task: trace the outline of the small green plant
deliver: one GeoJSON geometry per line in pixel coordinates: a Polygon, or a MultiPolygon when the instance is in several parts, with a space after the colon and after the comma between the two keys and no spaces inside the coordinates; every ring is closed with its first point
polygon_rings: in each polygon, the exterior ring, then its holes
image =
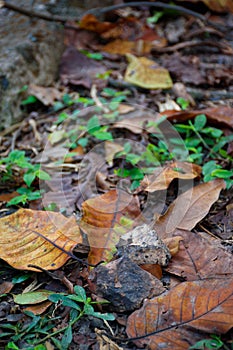
{"type": "Polygon", "coordinates": [[[153,16],[147,18],[147,23],[150,24],[156,24],[159,20],[162,16],[163,18],[164,12],[162,11],[156,11],[153,16]]]}
{"type": "Polygon", "coordinates": [[[108,129],[108,125],[102,126],[101,125],[99,121],[99,119],[97,115],[95,115],[91,118],[90,118],[87,124],[86,129],[88,134],[100,140],[112,140],[113,138],[111,133],[107,131],[108,129]]]}
{"type": "MultiPolygon", "coordinates": [[[[219,159],[224,158],[230,159],[223,147],[229,142],[233,140],[233,135],[223,136],[222,130],[212,127],[206,126],[207,122],[207,118],[204,114],[200,114],[194,118],[194,124],[190,119],[187,124],[177,124],[173,127],[183,136],[183,141],[186,147],[189,152],[189,156],[186,160],[191,162],[195,162],[199,164],[203,163],[204,158],[218,157],[219,159]]],[[[171,141],[174,145],[178,145],[181,141],[177,139],[172,139],[171,141]]]]}
{"type": "Polygon", "coordinates": [[[219,336],[215,335],[210,335],[211,339],[206,339],[199,341],[195,344],[193,346],[189,347],[189,350],[204,350],[209,349],[213,350],[213,349],[217,350],[222,348],[223,347],[224,349],[224,344],[220,338],[219,336]]]}
{"type": "Polygon", "coordinates": [[[0,334],[0,338],[6,338],[10,339],[5,349],[11,350],[12,349],[18,350],[23,348],[18,347],[19,342],[24,345],[24,349],[31,350],[45,350],[47,349],[44,343],[49,339],[53,342],[57,349],[62,350],[67,350],[72,341],[72,327],[82,316],[93,316],[104,320],[113,321],[115,318],[113,314],[96,312],[93,307],[94,304],[98,304],[100,302],[93,302],[86,294],[85,290],[80,286],[74,286],[74,294],[68,295],[60,293],[51,294],[48,299],[57,305],[56,308],[62,305],[70,308],[70,318],[67,326],[54,331],[54,321],[59,320],[60,317],[51,317],[47,315],[43,317],[34,315],[33,312],[25,311],[25,313],[30,319],[24,322],[21,321],[14,325],[7,323],[6,324],[2,323],[1,326],[2,333],[0,334]],[[63,333],[62,340],[58,340],[56,336],[63,333]]]}
{"type": "Polygon", "coordinates": [[[176,100],[176,101],[180,106],[182,110],[186,110],[189,106],[190,102],[189,104],[189,101],[181,97],[178,97],[176,100]]]}
{"type": "Polygon", "coordinates": [[[1,180],[5,182],[9,180],[13,177],[13,169],[18,168],[24,170],[23,180],[28,187],[20,187],[17,191],[19,194],[19,196],[15,197],[9,201],[7,205],[15,205],[20,203],[24,204],[28,201],[37,199],[41,197],[41,191],[34,191],[34,188],[30,186],[36,178],[43,180],[50,180],[50,175],[41,169],[39,164],[34,165],[29,162],[29,158],[25,156],[25,151],[15,150],[10,152],[8,156],[0,160],[0,165],[5,165],[5,172],[1,180]]]}
{"type": "Polygon", "coordinates": [[[98,61],[103,59],[103,55],[101,53],[97,52],[93,53],[86,50],[80,50],[80,52],[84,54],[86,56],[92,59],[97,60],[98,60],[98,61]]]}
{"type": "Polygon", "coordinates": [[[18,189],[17,190],[18,194],[19,192],[19,196],[17,196],[8,201],[7,206],[23,204],[24,205],[29,201],[37,200],[37,199],[41,198],[42,191],[36,190],[35,192],[33,188],[26,188],[22,187],[18,189]]]}
{"type": "Polygon", "coordinates": [[[54,327],[54,322],[57,318],[42,317],[34,315],[32,312],[26,311],[24,313],[28,316],[28,320],[24,322],[19,322],[15,325],[8,323],[1,323],[1,331],[0,338],[5,338],[10,339],[10,342],[6,345],[5,349],[9,350],[14,349],[18,350],[23,348],[21,347],[18,347],[18,343],[24,344],[23,349],[32,350],[43,350],[47,348],[35,344],[38,343],[40,338],[51,333],[51,331],[54,327]]]}
{"type": "Polygon", "coordinates": [[[228,170],[224,169],[213,160],[208,162],[202,167],[202,172],[204,176],[204,181],[207,182],[217,178],[221,178],[225,180],[226,184],[226,188],[228,188],[229,189],[232,185],[233,187],[233,170],[228,170]]]}
{"type": "Polygon", "coordinates": [[[86,315],[96,317],[105,320],[112,321],[116,318],[113,314],[96,312],[92,305],[100,303],[98,302],[93,302],[90,297],[87,297],[84,289],[80,286],[74,286],[74,294],[69,295],[59,294],[53,294],[49,296],[49,300],[55,303],[61,303],[63,306],[70,307],[71,311],[70,312],[70,320],[68,325],[62,329],[60,329],[47,336],[43,340],[42,338],[41,343],[50,338],[54,343],[56,347],[60,350],[67,350],[72,340],[72,327],[81,317],[86,315]],[[62,342],[53,337],[59,333],[63,333],[62,342]]]}

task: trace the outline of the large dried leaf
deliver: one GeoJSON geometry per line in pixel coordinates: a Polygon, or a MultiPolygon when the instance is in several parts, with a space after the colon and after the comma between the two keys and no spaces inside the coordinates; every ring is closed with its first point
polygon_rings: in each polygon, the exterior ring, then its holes
{"type": "Polygon", "coordinates": [[[127,333],[129,337],[134,337],[141,336],[155,331],[155,334],[134,342],[139,346],[146,344],[150,350],[167,349],[186,350],[198,340],[201,335],[197,332],[216,333],[226,333],[233,325],[233,279],[210,279],[197,281],[181,283],[172,289],[166,294],[146,301],[141,309],[135,312],[128,318],[127,329],[127,333]]]}
{"type": "Polygon", "coordinates": [[[180,122],[195,118],[198,114],[205,114],[208,120],[209,121],[215,124],[228,126],[229,127],[233,128],[233,108],[226,106],[220,105],[222,106],[212,107],[200,110],[184,111],[164,111],[163,114],[167,115],[167,119],[171,121],[175,121],[180,122]]]}
{"type": "Polygon", "coordinates": [[[58,269],[71,257],[63,251],[71,252],[78,243],[82,243],[82,239],[79,228],[74,217],[68,219],[59,213],[40,211],[35,211],[27,209],[20,209],[15,213],[0,219],[0,230],[2,233],[0,237],[0,258],[6,261],[12,266],[17,269],[35,270],[37,269],[27,266],[30,264],[36,265],[45,269],[51,270],[58,269]]]}
{"type": "MultiPolygon", "coordinates": [[[[116,54],[125,55],[129,53],[133,54],[137,52],[138,44],[139,43],[131,41],[125,40],[117,39],[111,42],[110,42],[103,47],[102,48],[103,51],[108,52],[112,54],[116,54]]],[[[140,43],[140,53],[142,54],[146,54],[150,53],[152,45],[150,42],[146,42],[141,40],[140,43]]]]}
{"type": "Polygon", "coordinates": [[[99,84],[104,82],[99,79],[99,81],[96,77],[97,74],[103,74],[106,70],[103,65],[98,62],[94,60],[89,58],[83,54],[72,47],[68,47],[63,54],[61,61],[60,70],[60,74],[61,80],[65,83],[71,83],[75,85],[81,85],[90,88],[93,83],[99,84]]]}
{"type": "Polygon", "coordinates": [[[185,162],[172,162],[161,169],[155,170],[153,174],[147,177],[147,179],[141,182],[147,182],[147,187],[146,185],[145,191],[149,192],[153,192],[161,190],[167,189],[171,182],[175,179],[184,179],[189,180],[195,178],[201,174],[201,167],[197,165],[185,162]]]}
{"type": "Polygon", "coordinates": [[[81,229],[87,234],[90,246],[90,251],[88,261],[92,264],[96,264],[103,260],[110,260],[121,235],[125,234],[128,231],[136,224],[136,220],[140,215],[139,203],[137,197],[131,195],[121,190],[112,190],[103,195],[90,199],[83,203],[82,207],[83,211],[83,216],[80,225],[81,229]]]}
{"type": "MultiPolygon", "coordinates": [[[[233,275],[233,255],[225,249],[218,243],[220,242],[204,233],[196,233],[189,231],[176,230],[175,233],[180,239],[178,252],[174,255],[166,269],[168,272],[180,277],[184,278],[189,281],[194,280],[208,278],[228,276],[231,278],[233,275]]],[[[174,240],[177,237],[173,237],[174,240]]]]}
{"type": "Polygon", "coordinates": [[[158,66],[155,62],[143,57],[138,58],[131,54],[127,54],[127,58],[129,62],[125,75],[124,79],[128,82],[135,85],[148,89],[166,89],[171,88],[173,84],[171,78],[167,69],[158,66]]]}
{"type": "Polygon", "coordinates": [[[225,182],[221,179],[217,179],[210,182],[200,184],[178,196],[176,200],[171,204],[165,214],[159,217],[157,221],[155,226],[160,235],[161,238],[166,238],[177,228],[185,230],[191,230],[202,219],[206,216],[209,211],[211,206],[218,198],[221,190],[225,188],[225,182]]]}

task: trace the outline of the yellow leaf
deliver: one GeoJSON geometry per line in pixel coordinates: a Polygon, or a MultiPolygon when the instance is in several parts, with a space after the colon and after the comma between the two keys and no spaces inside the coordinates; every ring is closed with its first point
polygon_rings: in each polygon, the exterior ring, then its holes
{"type": "Polygon", "coordinates": [[[58,269],[71,257],[63,251],[70,252],[78,243],[82,243],[82,239],[79,228],[74,217],[68,219],[62,215],[63,214],[43,211],[35,211],[27,209],[20,209],[15,213],[0,219],[0,230],[2,233],[0,237],[0,258],[6,261],[16,269],[37,270],[32,267],[28,267],[29,264],[35,265],[48,270],[58,269]]]}
{"type": "Polygon", "coordinates": [[[169,73],[167,69],[158,66],[155,62],[144,57],[137,58],[137,57],[131,54],[127,54],[126,56],[129,62],[129,64],[126,70],[125,77],[125,81],[143,88],[152,89],[166,89],[171,88],[173,84],[169,73]]]}

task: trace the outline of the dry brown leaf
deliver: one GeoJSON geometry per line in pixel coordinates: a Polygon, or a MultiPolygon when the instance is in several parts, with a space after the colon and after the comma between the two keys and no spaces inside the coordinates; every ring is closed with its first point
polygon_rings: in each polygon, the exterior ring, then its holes
{"type": "MultiPolygon", "coordinates": [[[[155,170],[153,174],[147,177],[146,181],[148,186],[144,190],[148,192],[153,192],[161,190],[167,189],[171,182],[175,179],[193,179],[201,175],[201,167],[195,164],[190,163],[186,162],[171,162],[171,163],[162,168],[158,168],[158,170],[155,170]]],[[[143,187],[143,180],[141,184],[143,187]]]]}
{"type": "Polygon", "coordinates": [[[77,50],[73,47],[67,47],[63,54],[61,61],[60,70],[60,77],[63,83],[67,84],[70,83],[76,85],[81,85],[90,88],[94,84],[103,86],[107,83],[102,79],[95,78],[99,74],[103,74],[106,70],[102,64],[86,56],[77,50]]]}
{"type": "Polygon", "coordinates": [[[82,239],[79,228],[74,217],[68,218],[59,213],[40,211],[35,211],[28,209],[20,209],[15,213],[0,219],[0,230],[5,233],[0,238],[0,257],[16,269],[31,270],[39,271],[27,265],[33,264],[45,269],[50,270],[58,269],[71,257],[60,249],[70,252],[78,243],[82,243],[82,239]]]}
{"type": "Polygon", "coordinates": [[[144,131],[153,132],[159,132],[153,126],[147,127],[148,122],[156,123],[158,120],[156,112],[154,115],[142,113],[142,115],[140,116],[136,116],[133,118],[126,118],[117,122],[112,126],[115,128],[124,128],[136,134],[140,134],[144,131]]]}
{"type": "Polygon", "coordinates": [[[0,284],[0,295],[7,293],[9,293],[12,289],[14,286],[14,284],[12,282],[6,281],[0,284]]]}
{"type": "Polygon", "coordinates": [[[82,206],[83,212],[83,216],[80,225],[81,229],[87,234],[90,246],[90,251],[88,261],[92,264],[96,264],[103,260],[109,261],[116,250],[115,247],[119,240],[120,236],[130,230],[136,224],[136,220],[140,215],[139,203],[137,197],[131,195],[123,191],[111,190],[105,194],[85,201],[82,206]]]}
{"type": "Polygon", "coordinates": [[[154,276],[158,279],[160,280],[161,279],[163,274],[161,266],[158,264],[144,264],[139,266],[144,270],[148,272],[154,276]]]}
{"type": "Polygon", "coordinates": [[[142,55],[150,53],[152,47],[152,43],[148,42],[142,40],[136,41],[131,41],[119,39],[113,40],[115,41],[110,42],[104,46],[102,48],[103,51],[108,52],[112,54],[117,54],[121,55],[132,54],[138,53],[142,55]]]}
{"type": "Polygon", "coordinates": [[[181,283],[169,291],[167,294],[145,301],[143,307],[129,316],[127,324],[127,333],[129,337],[143,336],[152,332],[157,333],[148,337],[135,341],[136,345],[140,347],[146,345],[149,350],[167,349],[186,350],[204,335],[198,332],[225,334],[233,325],[232,309],[233,307],[233,279],[209,279],[197,281],[181,283]]]}
{"type": "Polygon", "coordinates": [[[175,236],[167,238],[166,238],[163,240],[166,245],[168,248],[172,257],[177,254],[180,248],[180,243],[183,239],[183,237],[181,236],[175,236]]]}
{"type": "Polygon", "coordinates": [[[191,119],[195,118],[197,115],[201,114],[205,114],[207,118],[210,122],[213,122],[214,124],[223,125],[233,128],[233,108],[226,106],[219,106],[217,107],[213,107],[200,110],[186,111],[180,111],[180,112],[168,110],[160,114],[165,115],[167,115],[167,119],[171,121],[182,122],[191,119]]]}
{"type": "MultiPolygon", "coordinates": [[[[201,233],[194,233],[190,231],[177,230],[174,234],[178,235],[182,240],[179,245],[179,250],[175,256],[171,259],[167,269],[168,272],[177,276],[184,278],[189,281],[200,279],[218,277],[222,277],[225,275],[233,276],[233,257],[231,253],[226,251],[222,245],[215,239],[211,239],[207,234],[201,233]]],[[[178,236],[169,238],[170,239],[174,239],[178,236]]],[[[165,243],[169,245],[166,238],[165,243]]]]}
{"type": "Polygon", "coordinates": [[[50,106],[54,104],[55,101],[60,100],[64,94],[64,92],[60,92],[57,88],[53,87],[48,87],[38,86],[34,84],[30,84],[28,91],[28,94],[34,96],[46,106],[50,106]]]}
{"type": "Polygon", "coordinates": [[[155,62],[144,57],[137,58],[137,57],[131,54],[126,54],[129,63],[125,73],[125,78],[124,76],[125,81],[143,88],[150,89],[166,89],[171,88],[173,84],[171,78],[167,69],[158,66],[155,62]]]}
{"type": "Polygon", "coordinates": [[[105,149],[105,159],[107,163],[111,166],[113,165],[113,160],[115,155],[119,152],[124,150],[124,147],[118,143],[116,142],[109,141],[105,141],[104,145],[105,149]]]}
{"type": "Polygon", "coordinates": [[[24,311],[28,311],[33,312],[34,315],[40,315],[42,314],[51,306],[52,302],[51,302],[47,300],[48,301],[45,301],[36,305],[31,305],[23,309],[23,313],[24,311]]]}
{"type": "Polygon", "coordinates": [[[86,30],[93,31],[100,34],[110,30],[110,29],[115,27],[116,25],[116,24],[109,22],[100,22],[94,15],[90,14],[87,14],[82,17],[80,22],[79,23],[79,27],[86,30]]]}
{"type": "Polygon", "coordinates": [[[172,233],[177,228],[185,230],[191,230],[202,219],[207,215],[212,205],[218,198],[221,190],[225,188],[225,184],[224,180],[220,179],[216,179],[210,182],[200,184],[178,196],[176,200],[171,204],[165,214],[159,217],[155,225],[155,228],[159,234],[161,238],[166,238],[170,237],[172,233]]]}

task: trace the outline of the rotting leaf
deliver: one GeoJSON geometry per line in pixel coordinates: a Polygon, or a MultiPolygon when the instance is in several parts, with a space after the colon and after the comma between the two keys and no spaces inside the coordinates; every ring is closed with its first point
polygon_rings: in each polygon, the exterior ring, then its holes
{"type": "Polygon", "coordinates": [[[35,211],[28,209],[20,209],[15,213],[0,219],[0,230],[5,233],[0,238],[0,258],[6,261],[12,266],[17,269],[30,270],[39,271],[34,268],[27,265],[31,264],[35,265],[48,270],[58,269],[71,257],[63,251],[70,253],[77,244],[82,243],[82,239],[79,228],[74,217],[68,218],[59,213],[40,211],[35,211]]]}
{"type": "Polygon", "coordinates": [[[205,114],[208,120],[209,121],[215,124],[219,125],[223,125],[228,127],[233,128],[233,108],[226,106],[222,106],[221,104],[221,106],[206,108],[206,109],[187,111],[165,111],[160,114],[165,115],[167,115],[167,119],[170,121],[182,122],[190,119],[194,119],[197,115],[201,114],[205,114]]]}
{"type": "Polygon", "coordinates": [[[171,236],[172,232],[177,228],[185,230],[191,230],[202,219],[207,215],[209,211],[211,206],[218,198],[221,190],[225,188],[225,182],[221,179],[217,179],[210,182],[200,184],[178,196],[176,200],[171,204],[165,214],[159,217],[155,225],[155,228],[159,234],[160,238],[166,238],[171,236]]]}
{"type": "MultiPolygon", "coordinates": [[[[180,236],[179,250],[170,261],[166,270],[170,273],[183,278],[189,281],[200,279],[218,277],[222,277],[225,275],[233,276],[233,258],[232,254],[224,249],[217,240],[204,233],[195,233],[190,231],[176,230],[174,234],[180,236]]],[[[170,238],[174,240],[177,236],[170,238]]],[[[169,245],[166,238],[165,243],[169,245]]]]}
{"type": "Polygon", "coordinates": [[[155,170],[153,174],[147,177],[145,181],[142,181],[141,186],[146,181],[147,185],[145,191],[149,192],[153,192],[161,190],[167,189],[171,182],[175,179],[185,179],[190,180],[200,176],[201,172],[201,167],[197,165],[185,162],[172,162],[168,164],[161,169],[155,170]]]}
{"type": "Polygon", "coordinates": [[[42,302],[47,300],[49,295],[53,294],[54,293],[53,291],[43,290],[36,290],[38,291],[24,293],[16,295],[14,295],[14,302],[21,305],[26,305],[28,304],[33,305],[38,304],[42,302]]]}
{"type": "Polygon", "coordinates": [[[129,62],[125,75],[125,81],[143,88],[150,89],[166,89],[171,88],[173,84],[171,78],[167,69],[158,66],[155,62],[144,57],[137,58],[137,57],[131,54],[126,54],[127,58],[129,62]]]}
{"type": "MultiPolygon", "coordinates": [[[[139,43],[137,42],[125,40],[117,39],[111,42],[110,42],[103,47],[102,48],[103,51],[108,52],[112,54],[118,54],[123,55],[135,53],[137,52],[139,48],[139,43]]],[[[140,40],[140,54],[148,54],[151,50],[152,44],[149,42],[147,42],[140,40]]]]}
{"type": "Polygon", "coordinates": [[[157,333],[134,342],[140,347],[146,345],[149,350],[166,349],[186,350],[204,335],[198,332],[225,334],[233,325],[232,311],[233,305],[233,279],[209,279],[190,282],[184,282],[171,289],[167,294],[145,301],[143,307],[129,316],[127,324],[127,333],[129,337],[136,337],[155,332],[157,333]]]}
{"type": "Polygon", "coordinates": [[[139,203],[137,197],[129,194],[122,190],[112,190],[104,194],[88,200],[82,204],[83,216],[79,226],[88,236],[90,247],[90,252],[88,258],[89,263],[96,264],[103,260],[109,261],[116,250],[115,246],[118,242],[121,235],[132,229],[136,224],[136,219],[140,217],[140,213],[139,203]]]}
{"type": "Polygon", "coordinates": [[[60,76],[61,80],[65,83],[70,83],[76,85],[81,85],[90,88],[93,83],[100,84],[104,85],[104,80],[98,79],[96,77],[97,74],[103,74],[106,70],[103,65],[98,62],[94,60],[89,58],[83,54],[72,47],[68,47],[63,54],[61,62],[60,71],[60,76]]]}

